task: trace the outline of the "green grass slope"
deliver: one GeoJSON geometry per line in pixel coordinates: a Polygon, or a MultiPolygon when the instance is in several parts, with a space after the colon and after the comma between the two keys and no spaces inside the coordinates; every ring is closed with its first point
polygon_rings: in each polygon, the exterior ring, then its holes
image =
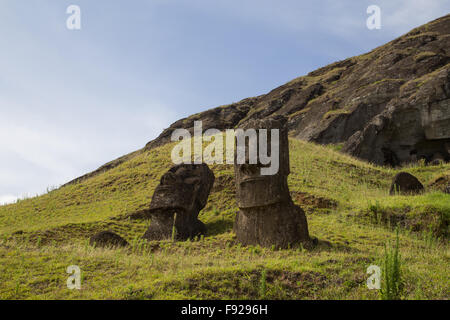
{"type": "MultiPolygon", "coordinates": [[[[311,235],[319,239],[319,245],[310,251],[299,248],[278,250],[256,247],[242,247],[235,240],[232,227],[237,208],[235,202],[233,168],[227,165],[212,165],[216,180],[206,208],[200,213],[200,218],[207,226],[208,234],[200,239],[183,242],[160,241],[144,242],[140,239],[149,224],[148,220],[130,219],[129,215],[148,206],[160,176],[170,168],[171,144],[137,154],[113,169],[38,197],[22,200],[15,204],[0,207],[0,298],[5,299],[217,299],[373,299],[380,297],[377,291],[366,288],[366,268],[372,264],[382,265],[385,243],[395,238],[394,226],[400,226],[400,250],[405,288],[404,299],[448,299],[450,290],[449,274],[448,227],[450,212],[450,196],[430,187],[425,194],[416,196],[388,196],[390,182],[397,170],[374,166],[340,153],[332,146],[326,147],[295,140],[290,140],[291,173],[289,184],[294,201],[306,210],[311,235]],[[133,244],[130,248],[113,249],[94,248],[88,245],[89,236],[100,230],[113,230],[133,244]],[[68,265],[78,265],[82,271],[82,290],[69,290],[66,285],[68,265]]],[[[416,175],[426,187],[440,177],[450,175],[450,164],[437,166],[416,166],[402,169],[416,175]]]]}

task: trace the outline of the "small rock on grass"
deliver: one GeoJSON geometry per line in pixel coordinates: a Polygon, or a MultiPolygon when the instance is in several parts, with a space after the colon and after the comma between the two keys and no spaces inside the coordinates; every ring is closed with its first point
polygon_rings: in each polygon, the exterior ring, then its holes
{"type": "Polygon", "coordinates": [[[125,240],[120,236],[110,231],[103,231],[93,235],[90,239],[90,245],[100,247],[124,247],[129,245],[127,241],[125,240]]]}

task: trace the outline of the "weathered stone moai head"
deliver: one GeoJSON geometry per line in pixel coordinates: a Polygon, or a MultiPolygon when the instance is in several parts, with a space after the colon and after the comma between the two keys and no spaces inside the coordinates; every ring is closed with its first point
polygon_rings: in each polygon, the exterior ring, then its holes
{"type": "Polygon", "coordinates": [[[289,191],[287,185],[287,178],[290,172],[289,163],[289,150],[287,130],[285,125],[287,120],[283,117],[282,116],[260,120],[252,120],[245,124],[242,128],[247,134],[247,136],[239,136],[237,133],[236,142],[237,146],[235,156],[235,173],[238,204],[240,208],[248,208],[268,205],[288,200],[289,196],[289,191]],[[245,147],[245,163],[238,162],[238,147],[243,144],[245,147]],[[252,148],[257,152],[256,163],[250,162],[252,148]],[[265,155],[270,156],[271,163],[262,160],[260,156],[260,150],[265,155]],[[260,141],[267,144],[267,152],[261,149],[261,145],[260,141]],[[270,174],[263,174],[270,166],[274,170],[270,174]],[[245,143],[243,143],[241,139],[245,138],[245,143]],[[279,131],[274,133],[272,129],[279,131]],[[253,131],[256,135],[251,135],[253,131]]]}
{"type": "Polygon", "coordinates": [[[306,217],[304,211],[293,203],[288,189],[287,178],[290,172],[289,163],[289,152],[288,135],[285,118],[281,116],[266,119],[249,121],[242,128],[241,137],[236,131],[235,175],[238,205],[240,210],[237,214],[234,227],[238,241],[245,245],[258,245],[269,247],[285,248],[300,243],[310,245],[311,241],[309,237],[306,217]],[[257,160],[252,162],[254,157],[255,147],[257,151],[257,160]],[[253,138],[246,138],[245,145],[243,141],[244,132],[246,137],[253,136],[253,138]],[[253,129],[256,133],[257,139],[252,134],[253,129]],[[242,150],[243,144],[245,148],[245,156],[242,150]]]}
{"type": "Polygon", "coordinates": [[[155,240],[168,239],[174,236],[179,240],[185,240],[205,233],[206,229],[204,225],[198,218],[199,211],[205,207],[209,195],[215,179],[213,173],[206,164],[181,164],[173,167],[161,177],[160,183],[155,190],[150,206],[151,224],[143,237],[149,240],[155,240]]]}

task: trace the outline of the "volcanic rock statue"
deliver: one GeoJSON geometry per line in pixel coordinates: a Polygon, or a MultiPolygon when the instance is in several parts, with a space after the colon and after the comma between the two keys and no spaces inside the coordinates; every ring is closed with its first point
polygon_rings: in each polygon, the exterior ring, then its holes
{"type": "Polygon", "coordinates": [[[149,240],[156,240],[169,239],[173,237],[178,240],[184,240],[206,233],[206,227],[198,218],[199,211],[205,207],[209,195],[215,179],[214,174],[205,163],[201,164],[182,164],[174,166],[166,173],[162,177],[153,195],[149,211],[151,223],[143,238],[149,240]]]}
{"type": "Polygon", "coordinates": [[[290,172],[289,159],[288,132],[286,126],[286,120],[282,115],[265,119],[248,121],[241,129],[247,132],[254,128],[258,139],[251,140],[251,138],[245,140],[245,161],[238,161],[239,145],[242,141],[237,132],[236,142],[238,146],[235,153],[235,175],[238,206],[240,210],[237,214],[234,226],[238,241],[245,245],[260,245],[266,247],[286,248],[301,243],[305,245],[311,245],[311,240],[308,233],[307,221],[304,211],[293,203],[288,189],[287,178],[290,172]],[[263,175],[261,169],[269,167],[266,160],[262,161],[260,151],[255,165],[250,161],[249,152],[251,145],[257,144],[258,150],[261,150],[261,142],[264,138],[267,142],[266,154],[273,158],[278,148],[279,160],[279,170],[274,174],[263,175]],[[279,138],[276,144],[272,143],[272,129],[278,129],[279,138]],[[259,129],[268,129],[266,131],[259,129]]]}

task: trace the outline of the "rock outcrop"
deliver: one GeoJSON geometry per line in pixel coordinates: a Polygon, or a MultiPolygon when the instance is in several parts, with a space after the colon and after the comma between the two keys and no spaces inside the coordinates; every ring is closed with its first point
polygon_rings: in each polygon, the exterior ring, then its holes
{"type": "Polygon", "coordinates": [[[450,66],[438,70],[431,75],[426,75],[418,80],[406,83],[400,90],[400,96],[388,102],[385,110],[368,122],[364,128],[354,133],[345,144],[343,150],[358,157],[380,164],[394,166],[423,159],[426,163],[435,164],[450,160],[447,146],[450,141],[450,66]]]}
{"type": "Polygon", "coordinates": [[[344,144],[342,151],[377,164],[395,166],[422,159],[429,163],[439,154],[442,161],[450,161],[450,14],[418,28],[397,39],[366,54],[334,63],[296,79],[264,95],[207,111],[176,122],[156,139],[145,146],[151,148],[169,141],[172,130],[183,127],[193,131],[193,121],[202,120],[206,125],[205,130],[211,127],[220,129],[238,126],[255,119],[263,119],[270,116],[283,115],[288,118],[288,128],[293,137],[322,144],[344,144]]]}
{"type": "MultiPolygon", "coordinates": [[[[242,129],[257,129],[258,140],[253,142],[258,144],[258,151],[261,147],[260,129],[267,129],[269,155],[275,147],[271,142],[270,133],[271,128],[279,130],[279,169],[275,174],[263,175],[260,170],[267,167],[258,155],[257,164],[252,164],[247,156],[245,163],[240,163],[235,155],[235,174],[237,201],[240,210],[237,214],[234,226],[234,230],[238,241],[245,245],[258,245],[266,247],[286,248],[300,243],[311,245],[306,218],[304,211],[292,202],[287,183],[287,178],[290,172],[289,163],[289,154],[288,137],[285,118],[281,116],[272,118],[250,121],[242,129]]],[[[252,142],[249,138],[246,144],[247,155],[249,146],[252,142]]]]}
{"type": "Polygon", "coordinates": [[[206,227],[198,218],[198,214],[205,206],[215,179],[213,173],[206,164],[181,164],[173,167],[161,177],[160,183],[155,190],[148,212],[151,218],[151,223],[143,238],[149,240],[158,240],[169,239],[173,237],[178,240],[184,240],[198,236],[206,232],[206,227]]]}
{"type": "MultiPolygon", "coordinates": [[[[283,114],[288,120],[287,126],[292,137],[322,144],[342,144],[344,152],[376,164],[395,166],[423,159],[431,163],[438,153],[443,161],[450,161],[450,14],[419,27],[396,39],[365,54],[330,64],[291,81],[266,94],[202,112],[180,120],[174,123],[140,151],[145,151],[169,142],[173,131],[179,127],[193,131],[194,121],[202,121],[203,128],[232,129],[252,120],[283,114]]],[[[75,182],[118,165],[134,154],[130,154],[109,163],[98,170],[73,181],[75,182]]]]}

